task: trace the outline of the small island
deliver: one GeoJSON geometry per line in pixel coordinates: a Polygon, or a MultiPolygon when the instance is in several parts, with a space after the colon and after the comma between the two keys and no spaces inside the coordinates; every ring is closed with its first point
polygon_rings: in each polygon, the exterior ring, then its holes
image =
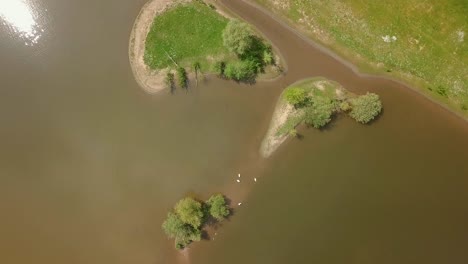
{"type": "Polygon", "coordinates": [[[358,96],[346,90],[340,84],[320,77],[300,81],[286,88],[281,95],[277,103],[269,129],[262,143],[260,150],[262,157],[269,157],[289,136],[294,137],[298,137],[297,126],[304,123],[308,126],[320,129],[326,126],[332,119],[333,115],[340,113],[346,113],[358,122],[363,124],[367,124],[376,118],[382,112],[382,104],[378,95],[372,93],[368,93],[364,95],[358,96]]]}
{"type": "Polygon", "coordinates": [[[175,239],[175,247],[178,249],[183,249],[191,243],[202,239],[203,228],[207,226],[212,225],[223,220],[230,215],[231,212],[227,204],[225,197],[221,194],[214,194],[205,202],[199,201],[191,197],[187,197],[182,199],[177,203],[172,211],[168,213],[167,217],[162,226],[163,229],[167,236],[175,239]]]}
{"type": "Polygon", "coordinates": [[[229,18],[225,13],[218,11],[214,5],[200,0],[194,1],[158,1],[154,0],[145,5],[135,23],[130,42],[130,60],[135,77],[140,85],[149,93],[154,93],[164,89],[173,91],[177,88],[188,88],[189,75],[195,79],[197,84],[200,74],[215,74],[221,78],[230,79],[240,82],[253,83],[257,78],[270,79],[279,76],[283,68],[280,63],[280,57],[273,52],[272,45],[249,25],[236,19],[229,18]]]}

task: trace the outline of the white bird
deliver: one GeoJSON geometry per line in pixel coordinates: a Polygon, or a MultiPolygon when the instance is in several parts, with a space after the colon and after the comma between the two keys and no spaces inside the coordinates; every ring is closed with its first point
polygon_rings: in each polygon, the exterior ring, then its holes
{"type": "Polygon", "coordinates": [[[241,176],[240,172],[238,175],[239,179],[241,176]]]}
{"type": "Polygon", "coordinates": [[[239,204],[238,202],[238,206],[242,205],[241,201],[239,204]]]}
{"type": "Polygon", "coordinates": [[[238,178],[237,182],[240,183],[240,180],[238,178]]]}
{"type": "Polygon", "coordinates": [[[254,178],[254,181],[257,182],[257,178],[254,178]]]}

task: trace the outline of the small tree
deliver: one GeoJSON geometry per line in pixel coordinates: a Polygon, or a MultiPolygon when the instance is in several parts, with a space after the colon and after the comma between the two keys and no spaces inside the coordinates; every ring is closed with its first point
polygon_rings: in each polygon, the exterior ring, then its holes
{"type": "Polygon", "coordinates": [[[368,123],[380,114],[382,110],[382,104],[378,95],[373,93],[368,93],[358,97],[351,100],[352,109],[349,114],[353,118],[357,121],[364,124],[368,123]]]}
{"type": "Polygon", "coordinates": [[[201,65],[200,62],[196,61],[198,62],[194,62],[192,66],[193,68],[194,73],[195,71],[196,76],[198,76],[198,71],[199,73],[201,69],[201,65]]]}
{"type": "Polygon", "coordinates": [[[218,194],[211,196],[207,202],[209,209],[210,215],[214,217],[216,219],[220,221],[222,220],[230,214],[230,211],[226,203],[224,196],[221,194],[218,194]]]}
{"type": "Polygon", "coordinates": [[[224,73],[226,65],[225,62],[221,61],[218,61],[213,65],[213,69],[216,74],[221,77],[224,76],[224,73]]]}
{"type": "Polygon", "coordinates": [[[332,101],[330,99],[322,97],[318,97],[314,99],[312,106],[307,109],[306,112],[305,123],[316,128],[321,128],[328,124],[331,120],[332,115],[334,110],[334,106],[332,101]]]}
{"type": "Polygon", "coordinates": [[[251,39],[252,32],[249,26],[245,23],[241,22],[238,20],[231,20],[227,25],[222,34],[224,46],[230,50],[238,55],[242,55],[251,47],[252,43],[252,37],[251,39]]]}
{"type": "Polygon", "coordinates": [[[287,102],[297,108],[304,106],[308,100],[307,94],[305,90],[301,88],[297,87],[291,87],[286,90],[284,95],[287,102]]]}
{"type": "Polygon", "coordinates": [[[166,75],[165,80],[164,78],[164,83],[166,88],[171,90],[171,92],[173,91],[174,87],[174,74],[172,72],[168,72],[166,75]]]}
{"type": "Polygon", "coordinates": [[[187,88],[188,80],[187,74],[185,69],[183,67],[179,67],[178,69],[177,67],[177,74],[179,86],[183,88],[187,88]]]}
{"type": "Polygon", "coordinates": [[[264,61],[265,65],[268,65],[273,64],[274,60],[273,59],[273,55],[271,51],[271,49],[265,49],[263,53],[263,63],[264,61]]]}
{"type": "Polygon", "coordinates": [[[197,229],[202,225],[203,213],[202,207],[201,203],[197,201],[192,198],[188,197],[181,200],[176,204],[175,209],[176,214],[178,215],[181,221],[185,223],[190,225],[196,229],[197,229]]]}

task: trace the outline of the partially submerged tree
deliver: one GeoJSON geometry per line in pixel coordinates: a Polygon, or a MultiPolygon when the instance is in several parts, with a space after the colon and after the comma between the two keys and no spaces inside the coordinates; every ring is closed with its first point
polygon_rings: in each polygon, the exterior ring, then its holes
{"type": "Polygon", "coordinates": [[[230,211],[228,207],[225,199],[223,195],[221,194],[216,194],[212,196],[211,196],[207,202],[209,209],[210,215],[216,219],[216,220],[220,221],[222,220],[230,214],[230,211]]]}
{"type": "Polygon", "coordinates": [[[230,50],[230,51],[235,53],[240,56],[244,54],[251,47],[252,43],[252,32],[248,24],[242,22],[238,20],[231,20],[227,25],[222,34],[224,46],[230,50]]]}
{"type": "Polygon", "coordinates": [[[188,224],[183,222],[178,214],[171,212],[169,212],[167,218],[162,225],[164,231],[170,238],[174,238],[176,242],[176,247],[181,249],[188,245],[191,241],[201,241],[201,231],[188,224]]]}
{"type": "Polygon", "coordinates": [[[307,103],[308,99],[306,91],[304,89],[297,87],[291,87],[286,90],[284,95],[287,102],[297,108],[304,106],[307,103]]]}
{"type": "Polygon", "coordinates": [[[202,205],[201,203],[193,199],[193,198],[188,197],[179,201],[176,205],[174,209],[176,213],[179,217],[181,221],[192,226],[193,227],[197,229],[202,225],[203,214],[202,205]]]}
{"type": "Polygon", "coordinates": [[[357,121],[361,123],[365,124],[371,121],[381,113],[382,109],[382,104],[378,95],[373,93],[369,93],[350,100],[352,108],[349,115],[357,121]]]}

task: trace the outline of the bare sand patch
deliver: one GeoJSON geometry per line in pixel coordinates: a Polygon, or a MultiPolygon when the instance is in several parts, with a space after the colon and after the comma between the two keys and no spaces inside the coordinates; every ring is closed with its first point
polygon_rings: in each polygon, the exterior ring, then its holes
{"type": "Polygon", "coordinates": [[[273,115],[270,126],[266,135],[261,145],[260,152],[263,157],[268,157],[288,138],[288,134],[282,135],[280,136],[276,135],[279,128],[285,124],[288,119],[295,111],[294,107],[292,105],[285,103],[280,99],[273,115]]]}

